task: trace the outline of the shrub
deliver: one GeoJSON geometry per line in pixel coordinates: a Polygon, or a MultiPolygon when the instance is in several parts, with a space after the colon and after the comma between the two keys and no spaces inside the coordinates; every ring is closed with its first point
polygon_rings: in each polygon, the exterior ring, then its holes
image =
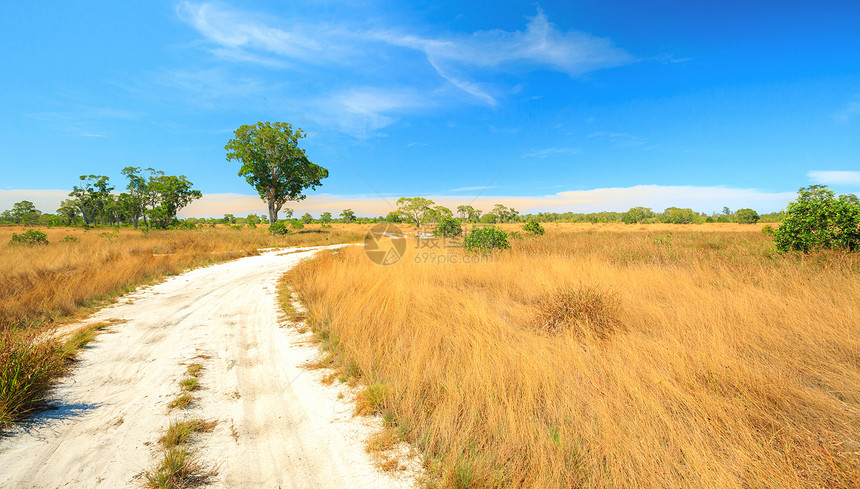
{"type": "Polygon", "coordinates": [[[545,230],[544,229],[536,218],[530,218],[527,223],[523,225],[523,230],[532,234],[536,236],[541,236],[545,234],[545,230]]]}
{"type": "Polygon", "coordinates": [[[443,217],[433,231],[433,235],[439,237],[454,237],[462,235],[462,230],[459,220],[449,217],[443,217]]]}
{"type": "Polygon", "coordinates": [[[747,208],[743,208],[745,209],[740,209],[735,212],[735,218],[737,223],[744,224],[754,224],[758,222],[760,218],[759,214],[755,210],[747,208]]]}
{"type": "Polygon", "coordinates": [[[270,234],[275,235],[284,235],[289,233],[290,231],[287,226],[286,222],[282,221],[278,221],[270,225],[269,230],[270,234]]]}
{"type": "Polygon", "coordinates": [[[71,243],[75,243],[79,241],[79,238],[78,238],[74,236],[68,235],[63,238],[63,242],[71,243]]]}
{"type": "Polygon", "coordinates": [[[304,228],[304,224],[302,221],[298,220],[295,220],[291,221],[290,226],[293,229],[302,229],[304,228]]]}
{"type": "Polygon", "coordinates": [[[775,231],[775,229],[770,225],[764,225],[761,230],[762,234],[770,235],[774,235],[775,231]]]}
{"type": "Polygon", "coordinates": [[[13,232],[10,244],[37,245],[45,245],[49,244],[46,234],[38,230],[29,230],[19,235],[14,233],[13,232]]]}
{"type": "Polygon", "coordinates": [[[774,234],[777,251],[797,251],[808,252],[818,249],[833,249],[849,251],[857,251],[860,247],[860,200],[852,194],[842,195],[837,199],[833,191],[825,186],[815,185],[799,189],[797,200],[789,204],[784,220],[774,234]]]}
{"type": "Polygon", "coordinates": [[[469,251],[474,252],[481,252],[486,253],[495,249],[505,249],[510,248],[508,241],[508,236],[506,232],[496,227],[475,228],[464,240],[464,248],[469,251]]]}

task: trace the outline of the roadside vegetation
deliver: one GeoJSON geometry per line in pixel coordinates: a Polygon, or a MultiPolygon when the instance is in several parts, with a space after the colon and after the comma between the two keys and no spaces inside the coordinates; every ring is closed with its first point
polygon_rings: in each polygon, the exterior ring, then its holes
{"type": "MultiPolygon", "coordinates": [[[[160,458],[153,467],[143,473],[143,487],[150,489],[181,489],[204,485],[217,475],[217,468],[208,467],[200,461],[195,448],[197,434],[212,432],[217,422],[195,418],[185,419],[173,419],[159,440],[160,450],[160,458]]],[[[192,401],[191,395],[186,391],[196,390],[203,366],[197,362],[188,366],[186,370],[187,377],[180,382],[181,391],[187,392],[170,403],[169,408],[180,407],[184,409],[189,407],[192,401]],[[185,405],[180,406],[174,405],[178,399],[186,399],[185,405]]]]}
{"type": "MultiPolygon", "coordinates": [[[[356,246],[322,254],[290,271],[287,280],[307,308],[308,323],[328,352],[323,362],[366,386],[357,401],[359,411],[381,413],[389,432],[419,449],[439,486],[448,488],[483,487],[856,487],[860,473],[860,254],[833,249],[809,253],[781,253],[759,224],[641,225],[544,224],[545,235],[531,232],[480,263],[448,259],[443,266],[414,260],[415,246],[394,266],[378,266],[356,246]]],[[[522,231],[522,224],[499,224],[504,231],[522,231]]],[[[466,256],[462,247],[443,252],[466,256]]]]}

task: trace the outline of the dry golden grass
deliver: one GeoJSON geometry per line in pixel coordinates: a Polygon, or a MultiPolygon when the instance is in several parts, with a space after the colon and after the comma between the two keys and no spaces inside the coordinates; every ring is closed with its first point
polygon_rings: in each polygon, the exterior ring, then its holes
{"type": "MultiPolygon", "coordinates": [[[[362,412],[383,412],[423,454],[444,487],[694,487],[698,488],[787,487],[857,487],[860,480],[860,257],[836,254],[776,256],[769,237],[759,232],[760,225],[637,226],[547,225],[546,237],[513,241],[513,249],[497,255],[492,263],[433,265],[414,261],[425,251],[413,249],[396,266],[375,266],[358,246],[323,255],[292,270],[289,281],[306,305],[312,327],[330,349],[334,364],[357,371],[370,387],[359,399],[362,412]]],[[[458,250],[435,251],[460,257],[458,250]]]]}
{"type": "Polygon", "coordinates": [[[50,244],[46,246],[8,246],[12,233],[21,233],[24,228],[0,227],[0,327],[30,325],[73,313],[79,308],[100,299],[106,299],[167,275],[178,273],[194,266],[255,254],[258,248],[281,246],[305,246],[359,241],[362,237],[357,226],[337,225],[322,231],[318,226],[307,226],[302,232],[276,237],[269,235],[266,226],[250,229],[235,230],[227,227],[205,228],[197,230],[151,231],[147,233],[127,228],[115,232],[112,228],[102,229],[61,228],[41,229],[47,234],[50,244]]]}

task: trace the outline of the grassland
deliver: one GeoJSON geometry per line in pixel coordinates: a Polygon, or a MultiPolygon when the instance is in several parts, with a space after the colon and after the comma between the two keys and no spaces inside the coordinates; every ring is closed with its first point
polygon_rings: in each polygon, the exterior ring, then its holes
{"type": "Polygon", "coordinates": [[[442,487],[680,487],[725,488],[760,487],[858,487],[860,476],[860,257],[840,254],[779,255],[758,226],[726,225],[695,226],[548,225],[544,238],[515,240],[511,249],[479,263],[465,263],[460,249],[411,249],[396,266],[375,266],[358,246],[327,253],[294,269],[287,278],[307,307],[309,323],[330,353],[326,362],[368,385],[359,407],[381,413],[390,429],[422,451],[430,471],[442,487]],[[446,259],[429,261],[424,253],[437,253],[446,259]]]}

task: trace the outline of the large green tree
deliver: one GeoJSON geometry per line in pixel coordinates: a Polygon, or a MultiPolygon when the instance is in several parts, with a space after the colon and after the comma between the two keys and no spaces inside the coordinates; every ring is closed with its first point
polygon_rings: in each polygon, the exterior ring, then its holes
{"type": "Polygon", "coordinates": [[[328,177],[328,170],[311,162],[303,149],[298,146],[299,140],[307,135],[299,128],[293,130],[291,124],[283,122],[259,122],[253,125],[242,125],[234,133],[234,137],[225,145],[227,161],[237,160],[242,164],[238,174],[257,190],[261,198],[267,202],[270,223],[275,223],[278,219],[278,213],[285,202],[303,200],[306,196],[302,193],[309,188],[314,189],[321,185],[321,180],[328,177]]]}

